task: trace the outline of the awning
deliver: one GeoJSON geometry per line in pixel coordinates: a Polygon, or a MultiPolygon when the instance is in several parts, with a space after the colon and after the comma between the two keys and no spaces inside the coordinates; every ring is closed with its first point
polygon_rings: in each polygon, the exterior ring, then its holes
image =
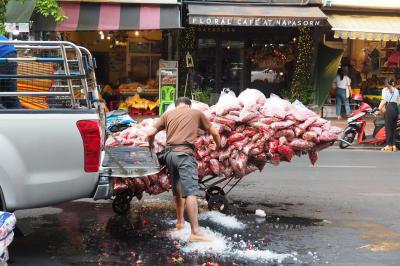
{"type": "Polygon", "coordinates": [[[334,38],[351,39],[374,40],[395,41],[400,40],[400,17],[398,16],[357,15],[344,15],[332,14],[328,16],[328,21],[331,25],[333,31],[335,31],[334,38]]]}
{"type": "Polygon", "coordinates": [[[59,24],[55,23],[54,19],[37,14],[32,27],[32,31],[97,31],[102,30],[106,31],[119,30],[144,30],[167,29],[172,29],[181,27],[179,5],[126,4],[122,4],[74,2],[61,2],[60,5],[67,19],[59,24]]]}
{"type": "Polygon", "coordinates": [[[232,5],[193,4],[189,4],[189,24],[196,25],[211,25],[234,26],[264,26],[271,27],[275,26],[288,27],[311,26],[324,26],[327,16],[317,7],[304,7],[274,6],[258,6],[232,5]]]}

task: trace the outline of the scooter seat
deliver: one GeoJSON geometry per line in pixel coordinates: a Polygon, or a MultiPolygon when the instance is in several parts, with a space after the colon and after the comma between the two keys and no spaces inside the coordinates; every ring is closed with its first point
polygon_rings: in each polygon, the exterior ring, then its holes
{"type": "Polygon", "coordinates": [[[378,118],[374,120],[374,123],[375,127],[381,127],[385,125],[385,121],[384,118],[378,118]]]}

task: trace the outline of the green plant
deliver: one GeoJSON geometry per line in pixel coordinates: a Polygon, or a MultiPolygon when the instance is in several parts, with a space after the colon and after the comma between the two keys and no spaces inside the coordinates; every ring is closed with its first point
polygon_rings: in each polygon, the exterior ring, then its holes
{"type": "MultiPolygon", "coordinates": [[[[35,10],[40,14],[41,14],[46,17],[50,16],[53,17],[56,22],[62,22],[65,18],[66,20],[66,16],[64,16],[57,0],[37,0],[35,10]]],[[[9,0],[0,0],[0,33],[3,34],[5,33],[5,24],[6,6],[9,0]]],[[[17,0],[23,3],[24,0],[17,0]]]]}
{"type": "Polygon", "coordinates": [[[64,16],[60,7],[57,0],[38,0],[36,6],[36,11],[46,17],[49,16],[53,17],[56,22],[62,22],[65,18],[66,20],[66,16],[64,16]]]}
{"type": "Polygon", "coordinates": [[[300,28],[300,32],[298,40],[298,54],[296,62],[296,65],[291,86],[291,92],[290,99],[298,99],[307,104],[313,100],[313,94],[314,90],[311,84],[311,71],[313,50],[313,46],[312,29],[307,27],[300,28]]]}
{"type": "Polygon", "coordinates": [[[210,104],[210,92],[208,90],[199,88],[199,89],[194,90],[192,93],[192,99],[194,100],[208,104],[210,104]]]}

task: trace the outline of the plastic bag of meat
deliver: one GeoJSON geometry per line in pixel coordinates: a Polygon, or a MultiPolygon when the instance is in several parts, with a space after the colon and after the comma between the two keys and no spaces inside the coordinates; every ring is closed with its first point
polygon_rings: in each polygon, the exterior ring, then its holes
{"type": "Polygon", "coordinates": [[[257,121],[259,122],[267,125],[273,124],[271,123],[276,122],[280,121],[280,119],[278,119],[275,117],[267,117],[263,118],[261,118],[257,121]]]}
{"type": "Polygon", "coordinates": [[[209,163],[211,171],[217,176],[220,176],[221,174],[221,169],[222,171],[221,167],[222,168],[218,160],[214,159],[211,159],[209,163]]]}
{"type": "Polygon", "coordinates": [[[224,167],[223,169],[223,173],[226,178],[229,178],[233,176],[234,172],[234,171],[230,165],[228,167],[224,167]]]}
{"type": "Polygon", "coordinates": [[[315,165],[318,159],[318,155],[317,151],[311,151],[308,153],[310,161],[313,166],[315,165]]]}
{"type": "Polygon", "coordinates": [[[310,117],[306,119],[306,122],[305,120],[302,124],[301,123],[298,127],[303,130],[305,131],[305,130],[317,120],[317,117],[313,116],[315,117],[310,117]]]}
{"type": "Polygon", "coordinates": [[[303,150],[307,150],[313,148],[315,145],[315,143],[306,140],[300,139],[295,139],[289,144],[294,148],[292,149],[303,150]]]}
{"type": "Polygon", "coordinates": [[[220,152],[219,157],[219,161],[223,161],[229,158],[231,154],[231,148],[230,150],[229,148],[225,150],[220,152]]]}
{"type": "Polygon", "coordinates": [[[335,126],[331,126],[331,129],[330,127],[329,132],[333,134],[340,135],[343,131],[344,130],[339,127],[335,126]]]}
{"type": "Polygon", "coordinates": [[[328,122],[327,120],[322,118],[319,118],[310,126],[315,127],[320,127],[324,125],[324,124],[328,122]]]}
{"type": "Polygon", "coordinates": [[[298,127],[295,127],[294,132],[295,132],[295,136],[298,137],[302,136],[302,135],[304,132],[304,130],[298,127]]]}
{"type": "Polygon", "coordinates": [[[242,140],[245,139],[246,136],[242,133],[234,133],[234,134],[229,137],[228,137],[227,141],[230,145],[234,143],[242,140]]]}
{"type": "Polygon", "coordinates": [[[273,122],[270,126],[271,128],[276,131],[279,130],[285,129],[290,127],[291,126],[295,124],[295,122],[290,120],[285,120],[287,121],[273,122]]]}
{"type": "Polygon", "coordinates": [[[236,142],[232,144],[234,148],[238,150],[238,151],[242,151],[245,146],[249,143],[250,139],[247,137],[246,136],[243,140],[239,141],[236,142]]]}
{"type": "Polygon", "coordinates": [[[243,132],[244,135],[251,138],[258,133],[257,132],[255,129],[251,128],[246,128],[243,132]]]}
{"type": "Polygon", "coordinates": [[[337,140],[338,139],[338,135],[334,133],[327,131],[323,131],[320,137],[319,136],[320,141],[326,142],[333,141],[337,140]]]}
{"type": "Polygon", "coordinates": [[[234,92],[229,90],[230,89],[224,89],[221,93],[221,94],[217,103],[215,106],[215,110],[217,115],[225,115],[232,111],[236,110],[240,111],[242,108],[241,104],[239,100],[236,96],[234,92]]]}
{"type": "Polygon", "coordinates": [[[292,148],[290,146],[284,145],[280,145],[282,146],[278,146],[277,150],[278,152],[281,156],[284,161],[290,162],[294,154],[292,148]]]}
{"type": "Polygon", "coordinates": [[[281,120],[285,118],[289,111],[291,107],[291,103],[289,101],[281,99],[280,97],[274,94],[270,94],[270,98],[267,98],[262,108],[261,107],[261,112],[264,116],[269,117],[274,117],[281,120]]]}
{"type": "Polygon", "coordinates": [[[285,138],[290,139],[294,138],[295,134],[293,130],[291,129],[285,129],[275,132],[274,136],[272,137],[276,138],[280,138],[282,136],[287,137],[285,138]]]}
{"type": "Polygon", "coordinates": [[[245,154],[241,153],[239,155],[233,158],[229,158],[229,161],[233,169],[236,176],[239,177],[239,178],[244,176],[246,171],[246,166],[248,157],[245,154]]]}
{"type": "Polygon", "coordinates": [[[288,143],[288,141],[285,136],[281,136],[279,139],[279,145],[287,145],[288,143]]]}
{"type": "Polygon", "coordinates": [[[239,122],[244,123],[245,123],[252,120],[253,119],[258,117],[260,115],[255,111],[251,111],[248,109],[242,109],[240,112],[238,119],[239,122]]]}
{"type": "Polygon", "coordinates": [[[198,159],[198,176],[201,177],[199,178],[204,177],[204,173],[205,169],[204,164],[201,160],[202,159],[198,159]]]}
{"type": "Polygon", "coordinates": [[[230,111],[228,114],[228,115],[232,115],[238,117],[240,116],[240,112],[242,111],[235,110],[234,111],[230,111]]]}
{"type": "Polygon", "coordinates": [[[314,131],[307,131],[309,132],[305,132],[302,136],[303,139],[308,141],[312,141],[316,142],[316,141],[318,134],[314,131]]]}
{"type": "Polygon", "coordinates": [[[165,191],[169,191],[171,187],[170,179],[167,173],[163,173],[159,175],[159,181],[160,185],[164,192],[165,191]]]}
{"type": "Polygon", "coordinates": [[[296,100],[291,104],[290,113],[297,121],[304,121],[311,117],[312,117],[316,116],[316,114],[301,103],[300,101],[296,100]]]}
{"type": "Polygon", "coordinates": [[[311,127],[309,128],[310,132],[314,132],[318,135],[316,136],[320,136],[322,133],[322,129],[319,127],[311,127]]]}
{"type": "Polygon", "coordinates": [[[236,122],[232,120],[227,119],[222,117],[214,117],[212,122],[213,122],[230,127],[230,129],[233,129],[235,126],[236,122]]]}
{"type": "Polygon", "coordinates": [[[270,154],[270,158],[271,164],[272,164],[276,166],[277,165],[279,165],[280,161],[280,157],[278,153],[272,153],[270,154]]]}

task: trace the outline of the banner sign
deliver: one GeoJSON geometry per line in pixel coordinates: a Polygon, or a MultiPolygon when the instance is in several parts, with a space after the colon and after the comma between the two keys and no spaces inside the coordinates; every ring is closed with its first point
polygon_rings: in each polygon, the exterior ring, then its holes
{"type": "Polygon", "coordinates": [[[276,17],[272,18],[264,17],[261,18],[257,17],[223,17],[209,16],[189,15],[189,24],[195,25],[230,26],[244,26],[277,27],[293,27],[308,26],[306,27],[324,26],[324,20],[318,19],[296,18],[291,18],[281,17],[283,18],[276,17]]]}

